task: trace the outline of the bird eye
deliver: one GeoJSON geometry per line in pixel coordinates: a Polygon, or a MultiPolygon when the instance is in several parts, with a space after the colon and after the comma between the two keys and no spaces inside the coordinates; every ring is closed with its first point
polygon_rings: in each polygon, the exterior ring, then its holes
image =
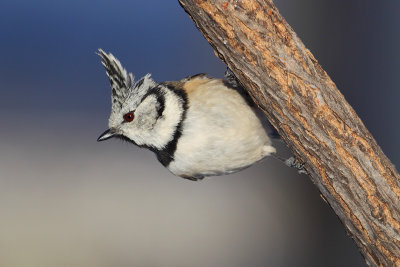
{"type": "Polygon", "coordinates": [[[124,121],[127,122],[131,122],[134,118],[134,116],[132,112],[128,112],[130,113],[127,113],[124,115],[123,116],[124,121]]]}

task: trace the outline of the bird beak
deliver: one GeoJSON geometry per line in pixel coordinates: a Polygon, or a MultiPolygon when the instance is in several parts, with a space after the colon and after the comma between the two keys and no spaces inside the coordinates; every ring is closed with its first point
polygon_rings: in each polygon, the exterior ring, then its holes
{"type": "Polygon", "coordinates": [[[106,131],[99,136],[97,140],[98,142],[106,140],[113,137],[116,134],[115,131],[111,130],[112,129],[107,129],[106,131]]]}

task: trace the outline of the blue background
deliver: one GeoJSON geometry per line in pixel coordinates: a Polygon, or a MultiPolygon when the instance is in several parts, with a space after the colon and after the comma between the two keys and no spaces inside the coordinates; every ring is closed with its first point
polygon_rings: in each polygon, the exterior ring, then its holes
{"type": "MultiPolygon", "coordinates": [[[[0,266],[364,266],[364,262],[352,240],[347,236],[341,223],[306,176],[300,175],[270,158],[236,174],[208,179],[197,184],[175,177],[160,165],[152,153],[117,141],[95,143],[96,137],[106,129],[110,103],[109,82],[95,52],[99,47],[111,52],[138,78],[149,72],[159,81],[176,79],[202,72],[221,78],[226,68],[214,54],[212,49],[176,1],[77,1],[16,1],[0,2],[0,213],[0,266]]],[[[394,164],[400,164],[399,84],[400,46],[400,2],[359,0],[345,1],[313,0],[275,0],[283,15],[335,82],[394,164]]],[[[288,152],[280,145],[282,153],[288,152]]]]}

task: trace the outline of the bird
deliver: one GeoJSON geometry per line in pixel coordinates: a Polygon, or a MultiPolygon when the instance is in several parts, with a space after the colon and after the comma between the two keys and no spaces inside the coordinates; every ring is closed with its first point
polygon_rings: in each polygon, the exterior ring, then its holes
{"type": "Polygon", "coordinates": [[[111,111],[108,123],[108,129],[98,137],[97,141],[103,141],[112,138],[119,138],[140,147],[149,149],[155,153],[159,162],[176,176],[195,181],[211,176],[216,176],[234,173],[250,166],[275,153],[276,149],[272,144],[271,137],[267,127],[262,122],[255,106],[247,93],[232,74],[228,74],[225,79],[213,78],[206,74],[198,74],[175,81],[156,82],[149,73],[135,83],[133,74],[127,72],[118,59],[111,54],[99,49],[98,54],[109,78],[111,89],[111,111]]]}

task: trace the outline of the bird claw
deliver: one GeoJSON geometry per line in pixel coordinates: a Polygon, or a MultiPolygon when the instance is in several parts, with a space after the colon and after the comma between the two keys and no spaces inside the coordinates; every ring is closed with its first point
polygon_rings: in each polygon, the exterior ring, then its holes
{"type": "Polygon", "coordinates": [[[232,86],[236,88],[236,87],[240,87],[240,84],[238,80],[234,74],[233,74],[229,68],[227,68],[224,74],[225,81],[226,79],[232,86]]]}
{"type": "Polygon", "coordinates": [[[284,161],[285,165],[289,166],[287,167],[295,168],[297,169],[299,174],[308,174],[307,172],[304,168],[305,163],[304,162],[300,162],[294,157],[290,157],[284,161]]]}

